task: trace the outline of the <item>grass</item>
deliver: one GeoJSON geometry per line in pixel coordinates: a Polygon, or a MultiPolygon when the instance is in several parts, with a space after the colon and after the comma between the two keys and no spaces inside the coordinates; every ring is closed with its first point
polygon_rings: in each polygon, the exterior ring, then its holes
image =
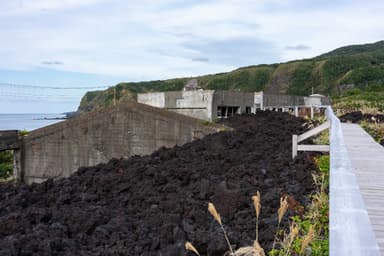
{"type": "Polygon", "coordinates": [[[317,135],[313,140],[314,143],[320,145],[329,145],[329,129],[326,130],[317,135]]]}
{"type": "MultiPolygon", "coordinates": [[[[14,153],[13,150],[7,150],[3,151],[0,151],[0,182],[5,182],[13,180],[13,157],[14,153]]],[[[29,132],[26,129],[19,131],[19,135],[22,136],[28,136],[29,132]]]]}
{"type": "MultiPolygon", "coordinates": [[[[370,91],[363,91],[359,89],[353,89],[348,92],[345,96],[338,98],[334,99],[333,107],[338,115],[344,114],[350,112],[356,111],[360,111],[364,114],[384,114],[384,93],[383,86],[375,86],[370,89],[370,91]]],[[[359,122],[359,125],[369,134],[373,137],[375,141],[379,142],[384,139],[384,123],[379,123],[369,122],[364,120],[359,122]]]]}
{"type": "Polygon", "coordinates": [[[374,86],[367,88],[363,90],[357,88],[349,90],[344,96],[338,97],[333,98],[333,107],[339,114],[343,114],[349,112],[358,111],[362,111],[363,113],[376,114],[384,112],[384,94],[383,85],[379,86],[374,86]]]}
{"type": "Polygon", "coordinates": [[[359,124],[367,133],[371,135],[373,139],[377,142],[379,142],[384,139],[384,123],[372,123],[365,121],[361,121],[359,124]]]}
{"type": "Polygon", "coordinates": [[[329,255],[329,197],[328,193],[329,187],[329,156],[322,156],[315,159],[315,161],[320,170],[320,174],[314,175],[314,179],[318,189],[316,193],[311,196],[311,205],[304,216],[295,216],[291,218],[291,227],[289,232],[285,234],[280,242],[281,248],[272,250],[268,255],[273,256],[304,255],[310,254],[312,256],[324,256],[329,255]]]}
{"type": "MultiPolygon", "coordinates": [[[[329,129],[326,129],[317,135],[312,139],[315,144],[322,145],[329,145],[329,129]]],[[[319,125],[322,124],[327,121],[326,117],[323,115],[318,115],[320,116],[315,116],[314,119],[309,120],[308,122],[312,122],[314,123],[318,122],[321,124],[317,124],[319,125]]],[[[312,127],[318,126],[312,123],[312,127]]]]}
{"type": "Polygon", "coordinates": [[[12,176],[13,170],[13,151],[9,150],[5,150],[7,151],[0,151],[0,180],[7,180],[12,176]]]}

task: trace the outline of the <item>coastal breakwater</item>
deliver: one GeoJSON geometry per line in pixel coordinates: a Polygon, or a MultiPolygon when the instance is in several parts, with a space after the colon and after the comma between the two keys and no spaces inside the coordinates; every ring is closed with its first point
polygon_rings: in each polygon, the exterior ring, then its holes
{"type": "Polygon", "coordinates": [[[63,122],[57,123],[31,132],[20,141],[18,149],[14,149],[14,171],[16,178],[29,184],[35,182],[42,182],[50,178],[68,177],[80,167],[85,166],[91,166],[108,161],[113,158],[127,158],[134,155],[146,155],[161,147],[170,147],[183,144],[210,133],[216,132],[217,127],[204,125],[201,120],[196,119],[142,104],[130,102],[113,107],[81,115],[63,122]]]}

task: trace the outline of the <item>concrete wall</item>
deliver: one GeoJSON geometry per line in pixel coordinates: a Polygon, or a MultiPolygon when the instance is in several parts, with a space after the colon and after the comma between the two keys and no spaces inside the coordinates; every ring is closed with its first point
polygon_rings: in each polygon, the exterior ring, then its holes
{"type": "Polygon", "coordinates": [[[198,90],[191,91],[181,91],[154,93],[138,94],[138,102],[160,107],[185,115],[209,121],[217,119],[217,111],[219,106],[226,107],[240,107],[238,113],[243,113],[246,111],[246,107],[250,107],[253,114],[257,109],[272,108],[285,108],[298,106],[302,107],[321,106],[325,106],[330,105],[330,101],[328,98],[321,95],[312,95],[308,97],[288,95],[269,94],[265,94],[262,92],[256,92],[252,93],[248,92],[228,91],[198,90]]]}
{"type": "Polygon", "coordinates": [[[255,98],[255,94],[253,93],[242,92],[232,91],[215,91],[214,93],[212,109],[212,120],[218,119],[217,118],[217,107],[220,106],[239,106],[240,108],[240,113],[246,112],[245,111],[246,107],[254,107],[255,98]]]}
{"type": "Polygon", "coordinates": [[[19,147],[19,131],[15,130],[0,130],[0,151],[6,150],[15,149],[19,147]]]}
{"type": "Polygon", "coordinates": [[[211,120],[213,92],[214,94],[213,90],[196,90],[192,91],[177,91],[154,93],[150,93],[138,94],[138,102],[141,103],[162,108],[181,114],[204,120],[211,120]]]}
{"type": "Polygon", "coordinates": [[[263,109],[263,92],[255,92],[254,95],[254,105],[252,109],[252,113],[255,113],[257,109],[263,109]]]}
{"type": "Polygon", "coordinates": [[[112,158],[128,157],[136,154],[141,155],[148,154],[162,146],[171,147],[177,144],[181,145],[192,140],[194,135],[198,134],[199,136],[217,131],[215,127],[204,126],[200,120],[141,104],[131,102],[107,109],[82,115],[78,117],[33,131],[23,140],[22,146],[18,152],[19,162],[16,174],[27,183],[40,182],[52,177],[67,177],[77,170],[81,166],[89,166],[108,161],[112,158]]]}
{"type": "Polygon", "coordinates": [[[289,106],[308,106],[306,107],[315,106],[326,106],[331,105],[330,99],[326,97],[320,95],[306,96],[282,95],[268,94],[263,94],[262,99],[263,97],[263,103],[264,107],[269,107],[267,106],[275,107],[282,106],[280,107],[289,106]]]}
{"type": "Polygon", "coordinates": [[[177,102],[178,100],[183,98],[182,91],[171,91],[169,92],[165,92],[165,108],[168,109],[176,108],[177,102]]]}
{"type": "Polygon", "coordinates": [[[197,91],[182,91],[182,97],[176,100],[176,104],[175,106],[176,110],[174,109],[168,109],[176,112],[197,118],[205,120],[211,120],[212,107],[212,103],[214,91],[212,90],[199,90],[197,91]]]}
{"type": "Polygon", "coordinates": [[[304,97],[305,101],[305,105],[308,106],[330,106],[331,104],[331,102],[329,98],[321,95],[316,95],[316,94],[308,97],[304,97]]]}
{"type": "Polygon", "coordinates": [[[303,96],[283,95],[267,94],[263,94],[263,106],[266,107],[288,106],[303,106],[305,105],[305,101],[303,96]]]}
{"type": "Polygon", "coordinates": [[[153,93],[148,93],[138,94],[137,97],[137,101],[140,103],[146,104],[152,106],[160,108],[164,108],[166,100],[165,99],[165,93],[163,92],[157,92],[153,93]]]}

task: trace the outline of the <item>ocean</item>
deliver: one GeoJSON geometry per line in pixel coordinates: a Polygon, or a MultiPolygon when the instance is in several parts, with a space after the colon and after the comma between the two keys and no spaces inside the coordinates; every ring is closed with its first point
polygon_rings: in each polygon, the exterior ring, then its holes
{"type": "Polygon", "coordinates": [[[46,114],[39,113],[35,114],[0,114],[0,130],[25,130],[30,131],[52,124],[62,121],[61,119],[57,120],[52,118],[60,118],[64,116],[63,114],[46,114]]]}

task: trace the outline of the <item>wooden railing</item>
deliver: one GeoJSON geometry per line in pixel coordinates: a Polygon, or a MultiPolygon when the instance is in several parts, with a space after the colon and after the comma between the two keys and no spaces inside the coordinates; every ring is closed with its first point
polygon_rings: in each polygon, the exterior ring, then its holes
{"type": "Polygon", "coordinates": [[[329,152],[330,150],[330,146],[328,145],[303,145],[297,144],[311,137],[320,133],[325,130],[330,128],[330,122],[328,119],[327,121],[319,126],[304,133],[300,135],[292,135],[292,158],[294,159],[297,155],[298,151],[310,151],[329,152]]]}
{"type": "Polygon", "coordinates": [[[380,256],[379,249],[367,211],[355,175],[354,169],[345,146],[344,139],[339,119],[335,116],[331,107],[326,110],[327,119],[331,121],[330,134],[330,208],[329,238],[330,242],[329,248],[330,256],[339,256],[343,255],[354,256],[380,256]]]}
{"type": "Polygon", "coordinates": [[[331,107],[326,109],[327,122],[301,135],[293,135],[292,154],[293,158],[297,156],[297,151],[305,150],[318,151],[330,151],[330,181],[329,196],[330,200],[329,225],[329,256],[380,256],[379,249],[367,211],[363,200],[361,194],[349,156],[345,147],[344,140],[339,119],[335,116],[331,107]],[[310,137],[315,135],[328,128],[330,129],[330,145],[299,145],[298,143],[310,137]]]}

